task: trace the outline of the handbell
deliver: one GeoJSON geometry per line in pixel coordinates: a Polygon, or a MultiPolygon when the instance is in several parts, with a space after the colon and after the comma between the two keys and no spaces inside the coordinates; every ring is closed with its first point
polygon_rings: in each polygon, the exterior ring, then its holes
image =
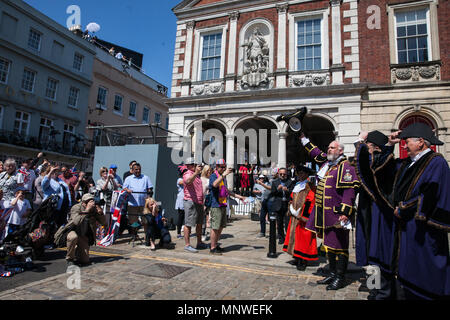
{"type": "Polygon", "coordinates": [[[307,112],[307,108],[305,107],[301,107],[303,108],[297,109],[294,113],[288,114],[284,114],[277,117],[276,120],[278,122],[283,121],[287,122],[289,126],[293,131],[297,132],[301,130],[302,126],[302,122],[304,117],[307,112]]]}

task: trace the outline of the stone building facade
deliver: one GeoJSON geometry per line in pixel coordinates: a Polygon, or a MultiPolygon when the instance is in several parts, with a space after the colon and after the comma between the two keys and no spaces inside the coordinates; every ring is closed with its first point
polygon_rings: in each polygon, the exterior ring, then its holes
{"type": "MultiPolygon", "coordinates": [[[[448,41],[448,2],[440,0],[411,1],[387,0],[360,1],[354,0],[300,0],[284,1],[254,0],[242,1],[184,0],[172,9],[178,20],[171,95],[169,100],[170,130],[176,133],[169,137],[169,146],[195,152],[195,145],[206,139],[202,135],[206,129],[215,128],[223,134],[223,154],[230,166],[237,167],[242,161],[242,155],[249,160],[261,160],[250,152],[251,141],[239,149],[236,134],[237,130],[268,129],[276,135],[276,142],[271,150],[276,156],[276,166],[283,167],[288,163],[306,161],[306,156],[299,145],[298,134],[290,130],[285,123],[274,120],[281,114],[292,112],[302,106],[309,108],[304,123],[304,129],[314,142],[323,148],[333,139],[338,138],[345,146],[345,154],[352,156],[354,152],[353,143],[361,130],[379,129],[387,134],[410,121],[421,121],[421,115],[435,124],[440,140],[448,141],[446,130],[448,86],[446,65],[448,41]],[[416,8],[425,8],[427,45],[431,54],[426,56],[426,61],[414,63],[398,63],[396,55],[397,31],[397,27],[409,28],[409,22],[397,24],[395,17],[398,12],[407,12],[416,8]],[[179,141],[192,141],[187,147],[179,141]],[[404,120],[413,115],[415,120],[404,120]]],[[[417,42],[423,40],[417,34],[411,36],[417,42]]],[[[420,23],[412,21],[417,31],[420,23]]],[[[445,153],[445,146],[437,150],[445,153]]]]}

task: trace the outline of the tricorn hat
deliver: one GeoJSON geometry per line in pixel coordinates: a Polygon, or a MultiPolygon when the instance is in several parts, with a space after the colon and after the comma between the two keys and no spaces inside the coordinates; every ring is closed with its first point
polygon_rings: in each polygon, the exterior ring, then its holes
{"type": "Polygon", "coordinates": [[[388,141],[388,137],[379,131],[375,130],[370,132],[369,132],[367,136],[367,142],[370,142],[378,146],[379,147],[385,146],[388,141]]]}
{"type": "Polygon", "coordinates": [[[399,136],[401,139],[414,138],[422,138],[429,141],[432,145],[441,145],[445,144],[442,141],[438,140],[433,131],[431,127],[423,123],[414,123],[403,129],[399,136]]]}

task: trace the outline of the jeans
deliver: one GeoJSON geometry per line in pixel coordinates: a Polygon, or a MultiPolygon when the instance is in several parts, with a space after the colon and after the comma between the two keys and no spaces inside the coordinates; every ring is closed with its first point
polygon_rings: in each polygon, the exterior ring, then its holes
{"type": "Polygon", "coordinates": [[[151,239],[154,243],[155,239],[160,239],[160,242],[163,243],[169,244],[171,241],[170,233],[169,233],[168,229],[164,227],[160,228],[159,227],[154,216],[150,214],[146,214],[145,217],[147,221],[146,242],[149,243],[150,239],[151,239]]]}
{"type": "Polygon", "coordinates": [[[260,217],[260,221],[261,233],[264,234],[265,234],[266,230],[266,216],[267,216],[269,211],[268,208],[267,204],[268,200],[266,199],[264,199],[261,203],[260,217]]]}

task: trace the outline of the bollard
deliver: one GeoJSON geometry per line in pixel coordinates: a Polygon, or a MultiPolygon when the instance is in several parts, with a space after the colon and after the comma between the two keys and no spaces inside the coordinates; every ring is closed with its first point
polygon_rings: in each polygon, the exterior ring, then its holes
{"type": "Polygon", "coordinates": [[[267,257],[272,258],[277,258],[276,247],[276,212],[270,212],[269,214],[269,218],[270,226],[269,224],[270,229],[269,240],[269,251],[267,255],[267,257]]]}

